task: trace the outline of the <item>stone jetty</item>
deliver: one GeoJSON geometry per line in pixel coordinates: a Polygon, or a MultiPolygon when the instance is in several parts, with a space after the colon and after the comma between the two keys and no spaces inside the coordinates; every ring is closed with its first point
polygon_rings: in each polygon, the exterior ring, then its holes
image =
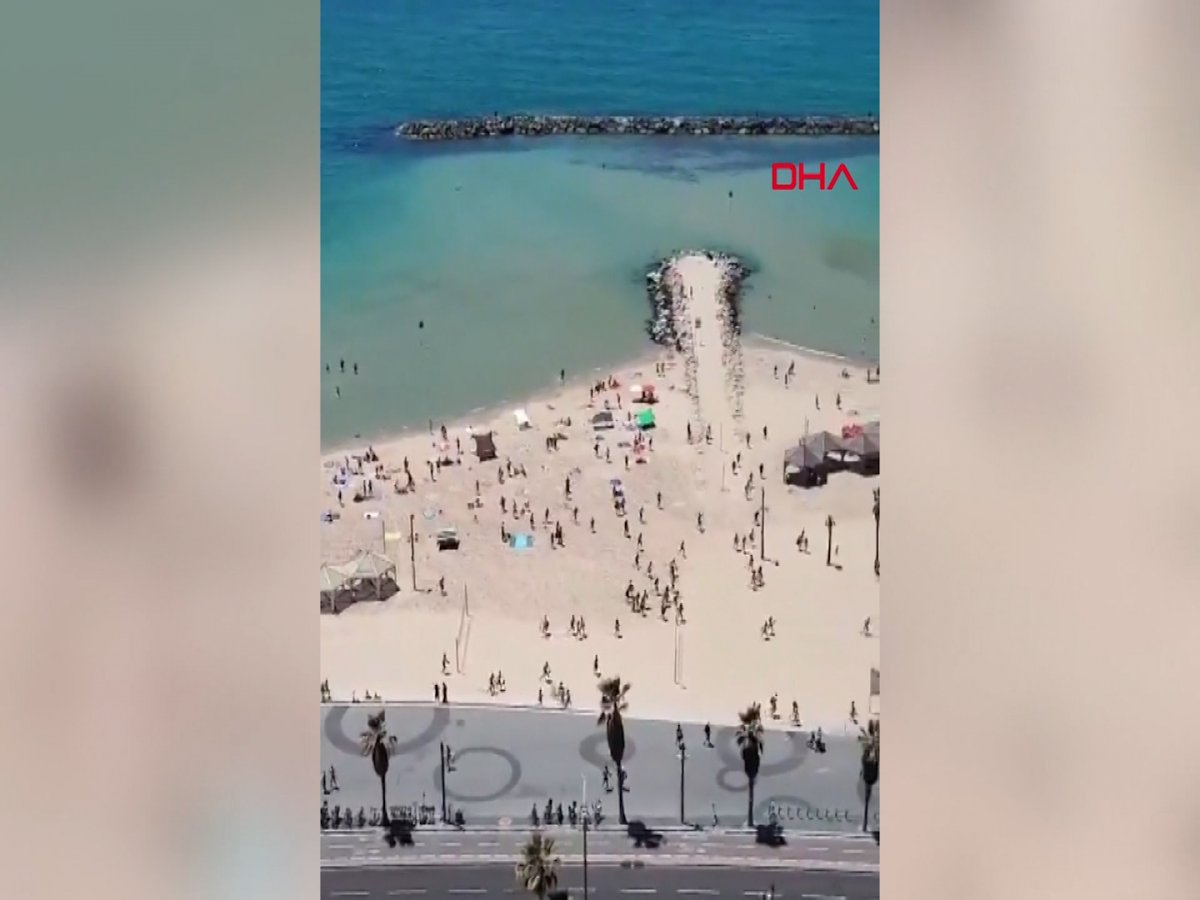
{"type": "Polygon", "coordinates": [[[711,409],[714,393],[711,383],[707,392],[702,390],[701,343],[699,332],[704,318],[703,300],[709,296],[707,342],[716,334],[716,343],[708,345],[718,354],[718,365],[708,349],[709,369],[718,368],[725,385],[722,392],[729,401],[728,410],[734,421],[741,421],[743,414],[744,378],[740,336],[740,307],[741,287],[750,270],[742,261],[733,255],[704,250],[689,250],[675,253],[655,266],[646,274],[647,292],[651,308],[647,329],[652,341],[675,350],[683,358],[686,391],[693,402],[694,419],[699,426],[710,422],[714,416],[702,414],[701,394],[706,392],[711,409]],[[687,263],[693,268],[697,257],[703,257],[719,274],[715,287],[715,295],[696,296],[682,271],[687,263]]]}
{"type": "Polygon", "coordinates": [[[880,123],[876,116],[791,117],[787,116],[602,116],[524,115],[519,114],[432,120],[416,120],[402,123],[395,128],[396,136],[418,141],[458,141],[505,137],[538,137],[566,135],[714,136],[878,136],[880,123]]]}
{"type": "Polygon", "coordinates": [[[705,250],[684,250],[675,253],[651,267],[645,275],[647,295],[651,314],[647,321],[647,333],[654,343],[681,351],[682,332],[689,320],[687,296],[678,291],[671,276],[679,259],[692,255],[702,255],[719,264],[724,272],[721,290],[721,299],[724,309],[724,318],[732,334],[740,337],[740,303],[741,285],[752,270],[734,255],[705,250]]]}

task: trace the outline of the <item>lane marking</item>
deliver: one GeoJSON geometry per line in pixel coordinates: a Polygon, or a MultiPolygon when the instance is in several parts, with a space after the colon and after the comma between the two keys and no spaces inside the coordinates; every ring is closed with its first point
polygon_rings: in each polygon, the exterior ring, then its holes
{"type": "Polygon", "coordinates": [[[699,895],[719,895],[719,891],[714,889],[696,888],[678,888],[676,892],[680,894],[699,895]]]}
{"type": "Polygon", "coordinates": [[[462,846],[461,842],[444,842],[441,846],[450,847],[460,847],[462,846]]]}
{"type": "Polygon", "coordinates": [[[482,888],[450,888],[447,893],[456,894],[481,894],[486,893],[486,889],[482,888]]]}
{"type": "Polygon", "coordinates": [[[842,895],[834,895],[812,894],[805,893],[800,896],[805,900],[846,900],[846,897],[842,895]]]}
{"type": "Polygon", "coordinates": [[[344,896],[348,897],[351,896],[369,896],[367,891],[356,891],[332,891],[329,895],[333,897],[344,896]]]}
{"type": "Polygon", "coordinates": [[[625,888],[620,890],[622,894],[653,894],[657,893],[657,889],[653,888],[625,888]]]}
{"type": "Polygon", "coordinates": [[[389,896],[426,894],[427,890],[423,888],[406,888],[393,890],[387,892],[389,896]]]}
{"type": "Polygon", "coordinates": [[[843,852],[848,855],[853,854],[862,854],[866,851],[859,849],[845,849],[843,852]]]}
{"type": "Polygon", "coordinates": [[[482,847],[494,847],[499,846],[499,842],[479,842],[477,846],[482,847]]]}
{"type": "Polygon", "coordinates": [[[340,844],[331,844],[328,849],[335,850],[351,850],[356,849],[354,845],[340,844]]]}

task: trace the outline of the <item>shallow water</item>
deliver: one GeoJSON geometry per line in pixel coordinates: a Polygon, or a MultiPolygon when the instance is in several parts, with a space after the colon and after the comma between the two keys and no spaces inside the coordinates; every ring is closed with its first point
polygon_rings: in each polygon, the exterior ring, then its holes
{"type": "Polygon", "coordinates": [[[726,13],[698,12],[676,0],[617,5],[551,4],[502,9],[470,1],[452,18],[421,2],[382,6],[351,0],[323,6],[322,161],[322,354],[333,370],[322,382],[322,441],[327,447],[358,433],[373,437],[429,418],[445,418],[542,388],[563,368],[576,373],[645,351],[643,271],[655,260],[677,248],[703,246],[736,252],[754,266],[745,308],[746,329],[824,350],[875,359],[878,348],[878,142],[873,139],[738,139],[572,138],[429,146],[392,138],[389,127],[402,118],[512,110],[558,112],[864,112],[878,107],[878,4],[768,3],[738,14],[736,30],[726,13]],[[770,163],[801,160],[847,162],[860,190],[772,192],[770,163]],[[337,374],[339,357],[361,364],[359,376],[337,374]],[[689,26],[671,31],[663,23],[687,19],[689,26]]]}

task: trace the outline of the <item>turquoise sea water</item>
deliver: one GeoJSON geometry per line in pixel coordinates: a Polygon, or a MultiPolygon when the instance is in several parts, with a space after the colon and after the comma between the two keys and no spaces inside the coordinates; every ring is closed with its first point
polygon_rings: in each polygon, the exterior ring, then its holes
{"type": "Polygon", "coordinates": [[[391,126],[405,118],[509,111],[584,113],[865,113],[878,107],[878,3],[769,2],[731,12],[697,11],[679,0],[616,3],[454,4],[452,16],[433,3],[351,1],[323,4],[322,117],[322,356],[334,369],[322,381],[322,440],[327,446],[521,396],[549,385],[561,368],[578,373],[646,350],[643,273],[648,265],[676,248],[702,246],[735,251],[755,267],[744,312],[747,329],[824,350],[875,359],[878,346],[878,143],[872,139],[736,139],[569,138],[448,145],[414,145],[391,137],[391,126]],[[769,182],[772,161],[846,162],[860,190],[773,192],[769,182]],[[360,365],[360,375],[338,375],[338,358],[360,365]]]}

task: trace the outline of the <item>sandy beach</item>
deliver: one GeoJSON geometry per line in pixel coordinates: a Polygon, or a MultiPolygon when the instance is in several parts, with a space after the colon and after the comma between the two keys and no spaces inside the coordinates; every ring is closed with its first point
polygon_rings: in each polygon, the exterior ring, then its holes
{"type": "Polygon", "coordinates": [[[368,447],[328,454],[321,463],[321,509],[339,517],[322,523],[322,562],[342,563],[363,549],[381,551],[396,564],[400,592],[383,602],[366,601],[321,619],[322,674],[339,701],[371,691],[390,701],[433,701],[435,685],[447,685],[451,703],[537,704],[559,705],[541,674],[548,662],[553,685],[569,688],[574,709],[596,707],[595,669],[632,682],[630,714],[729,724],[746,704],[778,695],[779,726],[787,723],[794,700],[805,728],[848,729],[850,704],[866,719],[871,668],[879,666],[879,583],[874,573],[873,492],[880,480],[846,472],[833,474],[825,486],[808,490],[784,485],[782,455],[805,433],[878,419],[879,387],[856,365],[763,340],[723,338],[722,265],[701,253],[680,258],[671,273],[688,299],[687,321],[678,322],[684,352],[651,349],[645,358],[610,372],[620,386],[596,391],[597,376],[571,373],[555,389],[523,404],[532,427],[519,429],[512,405],[372,445],[378,462],[355,462],[368,447]],[[468,431],[494,433],[498,459],[480,462],[468,431]],[[674,561],[682,614],[659,599],[674,561]],[[462,546],[439,552],[434,536],[441,527],[457,527],[462,546]],[[658,403],[635,403],[630,385],[654,384],[658,403]],[[626,419],[651,407],[657,426],[641,432],[626,419]],[[517,550],[501,539],[502,532],[533,534],[533,546],[517,550]],[[645,615],[633,612],[626,596],[629,585],[649,599],[645,615]],[[595,432],[591,417],[608,407],[617,427],[595,432]],[[765,487],[765,564],[755,521],[765,487]],[[826,566],[826,515],[833,515],[834,566],[826,566]],[[409,517],[414,521],[416,592],[411,587],[409,517]],[[622,480],[624,515],[614,509],[612,479],[622,480]],[[506,690],[489,694],[489,675],[503,672],[506,690]],[[571,617],[586,621],[586,639],[571,634],[571,617]],[[361,502],[351,500],[370,478],[374,494],[361,502]],[[762,571],[762,588],[752,587],[750,558],[762,571]],[[407,484],[406,458],[414,489],[401,495],[394,486],[407,484]],[[774,618],[774,638],[764,640],[761,627],[774,618]],[[796,549],[802,530],[810,540],[807,554],[796,549]],[[640,453],[631,446],[639,433],[647,444],[640,453]],[[340,486],[333,479],[347,465],[351,470],[340,486]],[[562,547],[551,546],[555,528],[561,529],[562,547]],[[753,544],[734,546],[753,531],[753,544]],[[861,634],[869,616],[872,636],[861,634]]]}

